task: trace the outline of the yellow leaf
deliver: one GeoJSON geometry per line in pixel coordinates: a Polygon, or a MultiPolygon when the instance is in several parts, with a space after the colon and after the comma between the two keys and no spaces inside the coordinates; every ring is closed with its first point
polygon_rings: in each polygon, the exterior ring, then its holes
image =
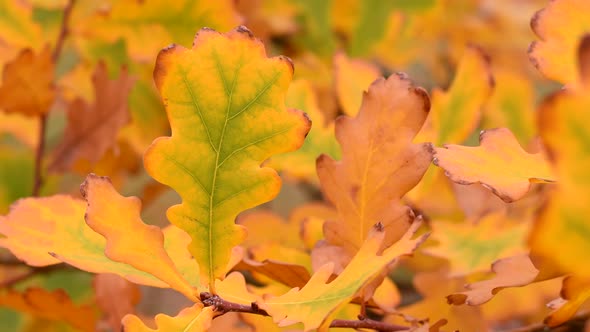
{"type": "Polygon", "coordinates": [[[334,69],[336,92],[340,104],[344,113],[350,116],[354,116],[358,113],[362,100],[363,92],[367,90],[371,83],[382,76],[380,70],[372,64],[358,59],[350,59],[343,53],[337,53],[334,57],[334,69]]]}
{"type": "Polygon", "coordinates": [[[548,183],[556,181],[549,164],[541,153],[529,154],[523,150],[512,133],[507,128],[500,128],[483,131],[480,136],[480,147],[472,147],[448,144],[443,148],[436,148],[433,162],[438,166],[444,169],[448,177],[453,181],[462,184],[480,183],[492,191],[506,202],[512,202],[524,197],[531,187],[531,183],[548,183]]]}
{"type": "Polygon", "coordinates": [[[246,305],[250,305],[258,299],[258,297],[247,290],[246,281],[242,274],[238,272],[232,272],[223,280],[216,280],[216,289],[220,297],[227,301],[240,304],[246,305]]]}
{"type": "Polygon", "coordinates": [[[508,287],[519,287],[527,285],[534,281],[539,273],[527,254],[524,254],[496,260],[492,265],[492,269],[495,274],[494,278],[465,285],[465,287],[470,290],[464,292],[452,294],[447,297],[448,303],[456,305],[465,304],[476,306],[484,303],[488,301],[498,292],[502,289],[508,287]]]}
{"type": "Polygon", "coordinates": [[[273,169],[259,165],[271,155],[296,149],[301,145],[310,125],[309,121],[301,112],[285,109],[284,97],[293,73],[292,63],[286,57],[266,58],[263,43],[254,39],[250,31],[242,26],[226,34],[221,34],[209,29],[202,29],[197,35],[192,49],[175,46],[164,49],[158,56],[154,77],[165,104],[173,135],[157,139],[144,155],[145,168],[154,179],[175,189],[183,199],[183,203],[170,208],[166,214],[171,222],[188,233],[192,239],[189,250],[200,264],[202,281],[212,286],[215,279],[225,275],[232,248],[245,239],[244,229],[234,224],[237,213],[273,199],[280,189],[280,179],[273,169]]]}
{"type": "Polygon", "coordinates": [[[8,113],[19,113],[28,116],[38,116],[48,113],[54,101],[55,97],[54,75],[55,67],[49,47],[46,47],[37,54],[28,48],[21,51],[17,58],[6,64],[2,76],[2,84],[0,87],[0,109],[8,113]]]}
{"type": "Polygon", "coordinates": [[[155,276],[191,299],[198,300],[198,294],[189,282],[180,274],[172,260],[164,248],[164,236],[160,228],[156,226],[144,224],[140,217],[141,203],[137,197],[124,197],[116,192],[108,178],[89,174],[80,189],[88,204],[85,217],[87,224],[95,231],[105,237],[106,241],[105,255],[113,261],[125,263],[155,276]]]}
{"type": "Polygon", "coordinates": [[[502,213],[495,213],[484,217],[475,224],[468,221],[461,223],[455,223],[439,221],[432,223],[432,239],[438,242],[438,246],[425,249],[422,251],[430,255],[445,258],[449,261],[451,275],[456,276],[466,275],[478,272],[485,272],[489,270],[489,265],[498,259],[527,252],[526,243],[526,237],[528,233],[528,224],[523,222],[518,224],[515,220],[510,220],[502,213]]]}
{"type": "Polygon", "coordinates": [[[84,221],[86,206],[85,202],[65,195],[57,195],[52,197],[22,199],[16,202],[7,216],[0,216],[0,234],[7,236],[0,239],[0,246],[8,248],[18,258],[33,266],[45,266],[59,263],[63,261],[80,269],[95,273],[113,273],[125,278],[130,281],[141,284],[157,287],[168,288],[168,285],[150,274],[123,263],[112,261],[105,256],[106,241],[104,237],[92,230],[84,221]]]}
{"type": "Polygon", "coordinates": [[[324,225],[324,233],[328,243],[343,248],[351,258],[363,244],[372,226],[379,221],[384,224],[386,237],[383,243],[384,248],[390,245],[403,235],[413,218],[410,208],[402,204],[400,200],[402,196],[419,182],[431,160],[431,151],[428,144],[413,144],[412,140],[422,125],[428,113],[430,104],[426,92],[421,88],[415,87],[403,74],[393,74],[387,80],[379,79],[373,83],[364,97],[362,106],[356,117],[339,117],[336,126],[336,136],[342,148],[342,161],[336,161],[326,155],[319,156],[317,163],[317,169],[323,193],[338,209],[338,219],[327,221],[324,225]]]}
{"type": "Polygon", "coordinates": [[[9,44],[19,47],[26,47],[32,45],[42,45],[41,36],[41,28],[33,19],[33,12],[31,6],[19,1],[0,1],[0,39],[9,44]]]}
{"type": "Polygon", "coordinates": [[[382,229],[378,229],[371,235],[367,239],[358,252],[340,275],[328,284],[327,282],[333,271],[334,266],[331,262],[323,266],[316,272],[302,289],[294,288],[286,294],[276,297],[269,297],[260,303],[260,307],[267,311],[280,326],[285,326],[303,321],[305,332],[314,329],[326,323],[326,318],[337,309],[348,302],[356,295],[357,291],[377,277],[384,268],[395,262],[402,256],[411,254],[427,236],[423,235],[415,239],[411,239],[421,224],[416,221],[400,240],[384,251],[381,255],[377,255],[385,236],[382,229]]]}
{"type": "Polygon", "coordinates": [[[209,307],[203,308],[202,304],[198,303],[190,307],[182,310],[177,315],[173,317],[162,314],[156,315],[155,319],[156,329],[152,329],[144,325],[140,319],[134,315],[128,315],[124,317],[122,321],[123,325],[123,332],[174,332],[178,331],[187,332],[206,332],[209,328],[214,315],[213,307],[209,307]]]}
{"type": "Polygon", "coordinates": [[[541,40],[532,43],[529,49],[530,61],[547,77],[565,84],[577,81],[578,77],[577,64],[577,55],[579,42],[584,35],[590,32],[590,22],[587,18],[587,14],[590,10],[590,3],[585,0],[558,0],[550,2],[545,8],[538,11],[531,20],[531,28],[541,40]]]}

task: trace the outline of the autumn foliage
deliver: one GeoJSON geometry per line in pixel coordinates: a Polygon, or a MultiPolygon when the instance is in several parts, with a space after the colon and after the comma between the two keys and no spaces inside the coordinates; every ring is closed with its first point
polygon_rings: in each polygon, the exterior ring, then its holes
{"type": "Polygon", "coordinates": [[[341,331],[590,331],[590,83],[590,2],[586,0],[550,0],[503,1],[259,0],[180,1],[0,0],[0,331],[341,331]]]}

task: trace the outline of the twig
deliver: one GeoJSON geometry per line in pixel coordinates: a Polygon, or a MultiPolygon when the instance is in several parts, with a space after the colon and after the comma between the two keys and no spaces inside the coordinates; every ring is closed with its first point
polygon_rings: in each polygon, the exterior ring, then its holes
{"type": "MultiPolygon", "coordinates": [[[[250,305],[244,305],[227,301],[216,295],[206,292],[204,292],[199,295],[205,307],[214,307],[216,311],[220,313],[217,317],[229,312],[236,312],[254,314],[264,316],[270,316],[266,311],[258,307],[258,306],[255,302],[250,305]]],[[[406,326],[397,325],[360,317],[359,320],[350,320],[336,319],[331,322],[330,327],[337,328],[361,328],[372,329],[378,331],[390,332],[395,331],[408,331],[410,328],[406,326]]]]}
{"type": "MultiPolygon", "coordinates": [[[[41,115],[39,121],[40,121],[38,142],[35,155],[34,174],[34,179],[33,183],[32,196],[38,196],[44,181],[42,173],[42,162],[45,149],[45,141],[47,122],[47,112],[46,114],[41,115]]],[[[62,51],[64,42],[69,32],[68,24],[69,20],[75,0],[70,0],[64,9],[61,27],[52,55],[52,59],[55,64],[57,62],[62,51]]]]}

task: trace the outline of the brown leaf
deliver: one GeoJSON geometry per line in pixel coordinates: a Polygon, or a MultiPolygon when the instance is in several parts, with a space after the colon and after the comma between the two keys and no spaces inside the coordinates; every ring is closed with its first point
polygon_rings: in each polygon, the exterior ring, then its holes
{"type": "Polygon", "coordinates": [[[137,285],[129,282],[117,275],[113,274],[99,274],[95,276],[93,285],[96,293],[96,302],[105,315],[105,318],[114,331],[120,331],[122,327],[121,320],[126,314],[136,314],[135,306],[138,304],[141,296],[140,291],[137,285]]]}
{"type": "Polygon", "coordinates": [[[23,49],[15,59],[5,65],[2,77],[2,84],[0,87],[0,108],[9,113],[19,113],[28,116],[36,116],[45,114],[50,110],[55,98],[54,76],[55,66],[53,62],[50,49],[47,47],[38,54],[34,54],[31,49],[23,49]]]}
{"type": "Polygon", "coordinates": [[[109,80],[105,63],[99,63],[92,78],[95,95],[95,101],[92,105],[79,98],[73,101],[69,106],[67,111],[68,117],[68,122],[63,139],[55,151],[52,163],[49,168],[53,171],[63,171],[71,168],[74,162],[80,159],[84,159],[92,163],[98,162],[108,149],[115,145],[119,130],[130,121],[128,106],[128,95],[135,80],[128,75],[127,69],[122,69],[120,77],[114,80],[109,80]]]}

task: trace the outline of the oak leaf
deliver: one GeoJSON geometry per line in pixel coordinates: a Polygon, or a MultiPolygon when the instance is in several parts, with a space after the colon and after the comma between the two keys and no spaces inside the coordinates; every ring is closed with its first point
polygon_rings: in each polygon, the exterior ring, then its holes
{"type": "Polygon", "coordinates": [[[428,96],[422,88],[415,87],[404,74],[393,74],[386,80],[382,78],[373,83],[363,97],[363,103],[359,112],[354,118],[344,116],[337,119],[336,136],[342,148],[342,161],[336,161],[326,155],[321,155],[316,162],[322,190],[328,200],[334,204],[338,211],[338,219],[327,221],[324,225],[324,233],[328,244],[343,248],[349,257],[353,256],[363,244],[375,222],[381,222],[385,229],[385,239],[382,244],[386,248],[402,236],[413,219],[413,214],[410,208],[401,203],[401,197],[418,183],[431,161],[431,150],[428,144],[413,144],[412,140],[423,124],[430,107],[428,96]]]}
{"type": "Polygon", "coordinates": [[[95,310],[90,306],[78,306],[74,304],[65,291],[61,290],[52,291],[48,291],[41,288],[29,288],[22,293],[12,290],[7,290],[0,292],[0,307],[6,307],[17,310],[21,312],[26,312],[34,316],[55,321],[63,321],[76,328],[88,332],[95,331],[95,326],[97,319],[95,310]]]}
{"type": "Polygon", "coordinates": [[[428,235],[422,235],[413,240],[412,237],[420,226],[420,222],[415,222],[399,241],[383,251],[381,255],[377,255],[385,238],[383,230],[379,227],[372,232],[354,257],[338,277],[331,282],[327,283],[333,272],[334,266],[331,262],[323,266],[317,271],[303,288],[294,288],[286,294],[277,297],[271,296],[259,302],[259,306],[268,312],[280,326],[284,326],[300,322],[304,323],[304,330],[308,331],[330,323],[328,318],[337,309],[350,301],[360,289],[379,275],[384,268],[397,261],[402,256],[410,255],[428,235]]]}
{"type": "Polygon", "coordinates": [[[123,327],[123,332],[170,332],[174,331],[193,332],[206,332],[210,326],[214,315],[213,307],[209,307],[203,308],[203,304],[197,303],[192,306],[184,309],[175,316],[173,317],[163,314],[156,315],[155,320],[156,329],[152,329],[148,327],[135,315],[128,315],[124,317],[122,321],[123,327]]]}
{"type": "Polygon", "coordinates": [[[480,147],[471,147],[447,144],[442,148],[436,148],[433,162],[438,166],[444,169],[447,175],[452,181],[462,184],[480,183],[492,191],[506,202],[513,202],[523,197],[529,190],[532,183],[548,183],[556,181],[549,164],[541,153],[530,154],[523,150],[512,133],[507,128],[499,128],[483,131],[480,135],[480,147]]]}
{"type": "Polygon", "coordinates": [[[68,119],[63,138],[53,153],[53,160],[49,168],[54,171],[66,171],[79,159],[84,159],[92,163],[98,162],[108,149],[115,144],[119,130],[130,121],[128,106],[128,95],[135,80],[129,76],[126,69],[122,70],[119,79],[110,80],[104,63],[100,63],[97,67],[92,78],[95,96],[94,104],[89,104],[81,99],[75,99],[68,107],[67,113],[68,119]]]}
{"type": "Polygon", "coordinates": [[[531,20],[531,27],[540,40],[532,43],[529,49],[529,55],[530,59],[537,69],[547,77],[565,84],[577,81],[579,77],[577,60],[578,44],[581,38],[586,34],[590,33],[590,23],[585,15],[590,11],[590,3],[584,0],[557,0],[550,2],[547,6],[536,13],[531,20]]]}
{"type": "Polygon", "coordinates": [[[285,57],[267,58],[262,44],[243,26],[226,34],[221,34],[209,29],[203,29],[196,35],[192,50],[175,45],[160,51],[154,73],[156,84],[162,96],[172,128],[172,136],[158,138],[144,155],[145,168],[154,179],[175,189],[183,199],[183,203],[170,208],[167,213],[169,220],[189,234],[193,240],[188,249],[199,263],[202,281],[213,286],[213,281],[225,275],[232,248],[245,238],[244,228],[234,224],[237,213],[270,200],[278,193],[281,182],[275,170],[259,165],[271,155],[296,149],[301,145],[310,125],[309,120],[299,111],[285,109],[284,97],[293,73],[292,63],[285,57]]]}
{"type": "Polygon", "coordinates": [[[128,264],[140,270],[155,276],[191,299],[196,300],[198,296],[194,288],[177,269],[173,261],[164,247],[164,236],[162,231],[158,226],[144,224],[140,217],[141,203],[137,197],[124,197],[117,193],[108,178],[90,174],[80,188],[82,195],[87,201],[88,206],[84,217],[88,226],[106,239],[105,256],[114,261],[128,264]],[[130,232],[134,237],[129,237],[130,232]]]}
{"type": "MultiPolygon", "coordinates": [[[[84,221],[86,203],[82,200],[74,199],[64,194],[40,198],[28,198],[17,201],[11,208],[10,214],[0,217],[0,233],[6,236],[0,239],[0,246],[7,248],[17,257],[32,266],[45,266],[65,262],[83,270],[95,273],[113,273],[139,284],[165,288],[170,286],[150,274],[123,263],[112,261],[105,256],[106,241],[104,237],[92,230],[84,221]]],[[[180,250],[170,250],[170,256],[175,257],[176,261],[181,261],[178,256],[185,257],[189,255],[184,247],[184,256],[180,250]]],[[[192,284],[198,285],[198,273],[197,280],[193,277],[187,276],[192,284]]],[[[186,268],[193,274],[197,273],[194,266],[186,268]]],[[[166,245],[171,241],[165,239],[166,245]]]]}
{"type": "Polygon", "coordinates": [[[19,113],[31,117],[44,115],[49,111],[56,97],[56,91],[54,83],[55,77],[54,78],[55,65],[49,47],[45,47],[43,50],[36,54],[30,49],[23,49],[16,58],[5,65],[2,75],[2,83],[0,86],[0,109],[8,113],[19,113]]]}
{"type": "Polygon", "coordinates": [[[492,264],[492,271],[496,274],[493,278],[465,285],[469,290],[464,292],[452,294],[447,297],[447,303],[457,305],[466,304],[476,306],[484,303],[488,301],[498,292],[502,289],[508,287],[519,287],[527,285],[534,281],[540,271],[535,267],[527,254],[500,259],[492,264]]]}

